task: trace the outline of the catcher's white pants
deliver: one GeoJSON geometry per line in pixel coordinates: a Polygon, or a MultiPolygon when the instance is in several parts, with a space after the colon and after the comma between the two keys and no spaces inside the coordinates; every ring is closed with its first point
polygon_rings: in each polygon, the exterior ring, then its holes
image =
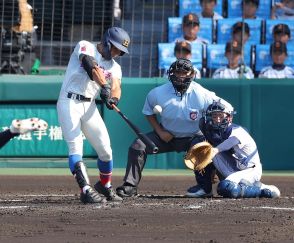
{"type": "Polygon", "coordinates": [[[69,155],[77,154],[83,156],[83,141],[82,132],[96,151],[100,160],[104,161],[108,161],[112,160],[112,151],[108,132],[104,122],[98,110],[94,101],[90,102],[86,102],[70,99],[65,97],[63,98],[59,98],[57,105],[58,119],[62,130],[63,136],[67,143],[69,151],[69,155]]]}
{"type": "Polygon", "coordinates": [[[257,181],[260,181],[262,174],[262,167],[260,163],[257,163],[255,167],[242,170],[239,170],[236,165],[237,163],[235,159],[231,156],[227,156],[222,153],[218,153],[213,159],[213,163],[217,170],[224,176],[226,180],[234,181],[237,185],[241,180],[245,180],[251,183],[253,183],[257,181]]]}

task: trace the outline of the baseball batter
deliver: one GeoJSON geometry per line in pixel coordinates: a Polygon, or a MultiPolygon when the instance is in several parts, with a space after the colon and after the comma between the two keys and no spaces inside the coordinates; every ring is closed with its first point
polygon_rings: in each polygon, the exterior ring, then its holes
{"type": "MultiPolygon", "coordinates": [[[[169,82],[153,89],[148,94],[143,108],[143,112],[153,129],[153,131],[146,134],[154,143],[158,148],[160,153],[173,152],[171,151],[182,152],[186,151],[193,145],[204,140],[203,135],[199,129],[199,121],[203,112],[214,99],[219,99],[214,93],[209,91],[193,81],[195,73],[191,61],[187,59],[179,59],[170,66],[168,73],[169,82]],[[161,121],[159,122],[156,115],[159,109],[153,109],[158,105],[161,107],[161,121]]],[[[128,157],[128,161],[123,185],[117,188],[117,194],[123,197],[129,197],[137,194],[137,187],[141,179],[143,170],[148,154],[152,154],[140,139],[136,139],[129,148],[128,157]]],[[[195,192],[195,196],[202,196],[207,194],[202,187],[199,191],[195,192]]],[[[228,107],[231,105],[226,102],[228,107]]]]}
{"type": "MultiPolygon", "coordinates": [[[[214,146],[213,151],[214,156],[212,165],[217,169],[220,179],[217,189],[218,194],[224,197],[233,198],[240,198],[265,197],[272,198],[280,196],[280,192],[277,187],[270,185],[266,185],[260,182],[262,174],[262,167],[256,144],[254,140],[246,130],[242,127],[232,123],[233,115],[231,108],[228,109],[224,103],[220,101],[214,101],[207,109],[204,118],[201,118],[200,123],[200,128],[208,142],[214,146]]],[[[199,186],[195,186],[190,188],[187,193],[188,196],[194,196],[189,192],[194,190],[199,186]]]]}
{"type": "Polygon", "coordinates": [[[20,134],[24,134],[33,131],[40,131],[45,130],[49,127],[48,126],[47,122],[41,119],[37,118],[28,118],[23,120],[17,119],[13,120],[9,128],[1,132],[0,133],[0,148],[1,148],[5,145],[13,138],[20,135],[20,134]]]}
{"type": "Polygon", "coordinates": [[[84,40],[80,41],[76,46],[70,58],[60,93],[57,105],[58,117],[62,130],[64,138],[67,142],[69,153],[69,167],[77,182],[81,190],[80,198],[83,203],[100,203],[105,201],[98,193],[103,194],[107,200],[121,201],[122,199],[116,195],[111,186],[111,180],[113,165],[112,151],[108,132],[96,106],[95,100],[100,94],[100,97],[108,109],[112,109],[113,104],[117,105],[121,95],[121,83],[122,73],[120,65],[113,58],[129,53],[127,48],[130,42],[129,36],[125,30],[117,27],[112,27],[107,30],[103,36],[102,41],[96,45],[84,40]],[[95,185],[95,190],[91,187],[83,159],[83,141],[82,132],[98,154],[97,166],[100,172],[100,179],[95,185]]]}

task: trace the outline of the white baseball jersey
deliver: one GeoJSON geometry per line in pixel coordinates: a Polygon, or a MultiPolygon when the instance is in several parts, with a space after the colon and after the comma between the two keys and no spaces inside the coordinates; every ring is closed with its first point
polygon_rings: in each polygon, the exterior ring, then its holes
{"type": "Polygon", "coordinates": [[[197,43],[205,45],[209,44],[209,40],[202,38],[198,36],[197,37],[195,40],[191,41],[186,40],[183,35],[182,37],[181,35],[181,37],[176,39],[175,42],[184,41],[191,43],[189,44],[196,43],[197,43]]]}
{"type": "Polygon", "coordinates": [[[121,67],[116,61],[112,60],[105,60],[98,51],[95,45],[87,41],[82,40],[78,43],[75,48],[70,58],[65,75],[62,86],[60,95],[64,96],[69,92],[82,95],[89,98],[95,99],[99,94],[100,90],[100,86],[90,79],[87,73],[80,62],[79,57],[82,54],[88,55],[94,58],[100,68],[102,68],[105,75],[106,81],[111,84],[113,76],[120,80],[122,76],[121,67]]]}
{"type": "MultiPolygon", "coordinates": [[[[221,99],[214,93],[204,88],[199,84],[192,81],[187,91],[183,94],[182,98],[177,96],[174,88],[171,82],[169,82],[151,90],[148,94],[143,108],[143,114],[148,115],[154,115],[153,109],[155,105],[159,105],[162,107],[161,118],[161,126],[168,131],[176,137],[192,137],[195,133],[199,132],[199,120],[202,116],[203,111],[215,100],[221,99]]],[[[233,110],[232,106],[226,101],[222,100],[225,104],[233,110]]]]}
{"type": "Polygon", "coordinates": [[[269,66],[262,69],[259,75],[259,78],[279,79],[288,78],[294,78],[294,69],[293,69],[290,67],[286,66],[282,69],[281,70],[273,68],[272,66],[269,66]]]}
{"type": "MultiPolygon", "coordinates": [[[[217,21],[215,20],[223,19],[223,16],[219,14],[216,12],[214,12],[213,15],[212,19],[215,23],[217,21]]],[[[202,12],[196,15],[200,16],[198,17],[207,18],[202,15],[202,12]]]]}
{"type": "Polygon", "coordinates": [[[230,156],[220,153],[215,156],[213,160],[214,165],[217,169],[226,179],[239,183],[242,178],[252,183],[259,181],[262,173],[262,168],[259,155],[256,144],[254,140],[246,130],[242,127],[238,125],[232,124],[232,131],[229,137],[223,142],[217,146],[220,152],[229,151],[230,156]]]}
{"type": "MultiPolygon", "coordinates": [[[[221,67],[214,72],[212,76],[213,79],[236,79],[240,78],[240,67],[238,67],[234,69],[232,69],[228,67],[221,67]]],[[[246,66],[245,68],[245,72],[243,74],[243,78],[249,79],[253,79],[254,77],[254,75],[252,71],[249,67],[246,66]]]]}
{"type": "Polygon", "coordinates": [[[83,155],[83,139],[82,132],[96,151],[100,160],[105,161],[110,161],[112,158],[112,151],[108,132],[103,120],[96,106],[95,99],[100,94],[100,86],[95,82],[91,80],[82,65],[79,59],[80,54],[92,55],[100,68],[102,68],[107,82],[111,84],[113,76],[119,79],[121,79],[122,74],[120,65],[113,60],[105,60],[97,50],[96,46],[86,41],[80,41],[76,46],[70,58],[62,86],[57,104],[58,118],[62,131],[63,136],[67,143],[69,151],[69,155],[83,155]],[[68,92],[91,98],[91,101],[77,100],[75,95],[68,98],[68,92]]]}

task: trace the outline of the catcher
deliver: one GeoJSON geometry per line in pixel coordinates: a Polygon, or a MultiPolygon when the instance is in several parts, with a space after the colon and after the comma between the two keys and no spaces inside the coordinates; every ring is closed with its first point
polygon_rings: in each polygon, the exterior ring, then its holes
{"type": "MultiPolygon", "coordinates": [[[[246,130],[240,126],[232,123],[234,111],[228,110],[224,104],[219,101],[214,101],[207,109],[199,124],[200,128],[208,142],[196,145],[190,149],[185,158],[185,162],[188,167],[196,171],[206,170],[211,172],[214,166],[217,171],[220,181],[217,187],[217,193],[222,196],[228,198],[253,198],[258,197],[275,198],[280,196],[280,191],[276,186],[270,185],[266,185],[260,182],[262,171],[262,167],[256,144],[254,140],[246,130]]],[[[197,185],[188,189],[186,196],[194,196],[193,192],[200,186],[197,185]]],[[[206,180],[206,183],[211,183],[211,180],[206,180]]]]}

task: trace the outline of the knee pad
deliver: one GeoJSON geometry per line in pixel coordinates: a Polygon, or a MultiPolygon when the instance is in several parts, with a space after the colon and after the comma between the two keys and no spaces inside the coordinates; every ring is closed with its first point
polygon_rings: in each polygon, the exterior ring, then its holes
{"type": "Polygon", "coordinates": [[[247,183],[243,181],[242,180],[239,184],[239,185],[241,189],[241,197],[244,198],[255,198],[260,196],[261,192],[261,188],[257,186],[250,183],[247,183]]]}
{"type": "Polygon", "coordinates": [[[236,198],[240,197],[241,193],[241,189],[240,185],[236,183],[229,180],[223,180],[218,184],[217,189],[217,193],[222,196],[226,198],[236,198]]]}

